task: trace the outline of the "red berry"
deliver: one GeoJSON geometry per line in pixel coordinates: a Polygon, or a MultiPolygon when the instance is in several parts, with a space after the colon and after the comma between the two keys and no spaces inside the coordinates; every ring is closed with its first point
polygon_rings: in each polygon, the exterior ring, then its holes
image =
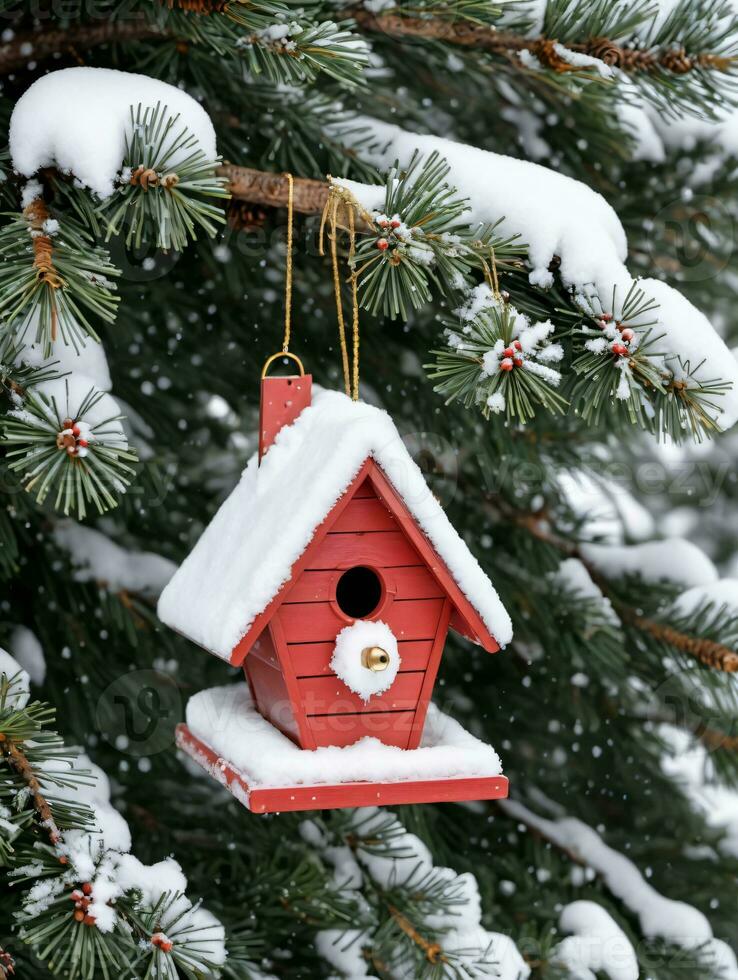
{"type": "Polygon", "coordinates": [[[518,351],[522,350],[522,345],[520,341],[516,339],[513,343],[513,347],[518,351]]]}
{"type": "Polygon", "coordinates": [[[507,372],[512,371],[513,367],[513,361],[510,357],[505,357],[500,363],[500,370],[507,371],[507,372]]]}
{"type": "Polygon", "coordinates": [[[84,911],[78,910],[74,912],[74,917],[75,921],[79,922],[83,922],[85,915],[84,911]]]}
{"type": "Polygon", "coordinates": [[[87,882],[82,885],[82,890],[84,894],[88,896],[92,894],[92,887],[91,883],[87,882]]]}
{"type": "Polygon", "coordinates": [[[514,357],[515,352],[512,346],[508,346],[510,347],[505,348],[503,352],[503,357],[510,358],[514,357]]]}
{"type": "Polygon", "coordinates": [[[96,922],[95,916],[88,914],[84,916],[83,923],[88,926],[93,926],[96,922]]]}
{"type": "Polygon", "coordinates": [[[624,343],[616,342],[611,346],[611,350],[614,354],[619,356],[623,356],[628,354],[628,349],[624,343]]]}
{"type": "Polygon", "coordinates": [[[514,366],[518,367],[522,366],[524,360],[520,357],[515,357],[513,362],[514,366]]]}
{"type": "Polygon", "coordinates": [[[84,448],[88,447],[89,443],[86,439],[80,438],[77,442],[77,446],[84,448]]]}
{"type": "Polygon", "coordinates": [[[377,240],[376,245],[377,248],[383,251],[387,250],[389,246],[389,242],[385,238],[381,238],[377,240]]]}
{"type": "Polygon", "coordinates": [[[611,321],[613,319],[613,315],[609,313],[602,313],[600,316],[601,319],[606,322],[606,323],[611,321]]]}
{"type": "Polygon", "coordinates": [[[383,219],[378,222],[378,223],[380,227],[384,228],[388,227],[389,223],[388,219],[383,219]]]}
{"type": "Polygon", "coordinates": [[[395,229],[401,226],[401,221],[397,220],[398,219],[393,219],[390,223],[391,228],[395,229]]]}
{"type": "Polygon", "coordinates": [[[72,432],[75,436],[79,436],[79,435],[81,431],[80,426],[76,423],[72,425],[72,432]]]}
{"type": "Polygon", "coordinates": [[[173,943],[168,940],[161,942],[160,947],[162,951],[166,953],[170,952],[173,947],[173,943]]]}
{"type": "Polygon", "coordinates": [[[624,342],[631,342],[635,335],[635,333],[631,328],[627,328],[627,327],[621,330],[621,337],[624,342]]]}
{"type": "Polygon", "coordinates": [[[76,889],[71,893],[70,897],[72,901],[78,902],[83,898],[83,893],[76,889]]]}

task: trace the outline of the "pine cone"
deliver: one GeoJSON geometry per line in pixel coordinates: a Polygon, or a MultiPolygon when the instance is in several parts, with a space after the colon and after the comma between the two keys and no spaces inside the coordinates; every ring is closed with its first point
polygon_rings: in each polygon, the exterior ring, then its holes
{"type": "Polygon", "coordinates": [[[692,70],[693,66],[693,60],[683,48],[665,52],[661,57],[660,62],[663,68],[676,74],[685,74],[692,70]]]}
{"type": "Polygon", "coordinates": [[[609,66],[621,68],[624,67],[625,60],[625,53],[623,49],[606,37],[592,38],[587,45],[587,50],[586,52],[589,56],[597,58],[609,66]]]}

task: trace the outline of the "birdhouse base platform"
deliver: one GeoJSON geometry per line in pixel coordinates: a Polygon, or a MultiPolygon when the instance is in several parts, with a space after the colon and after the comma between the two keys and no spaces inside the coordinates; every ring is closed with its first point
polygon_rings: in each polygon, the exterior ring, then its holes
{"type": "Polygon", "coordinates": [[[450,802],[506,798],[509,786],[495,751],[431,704],[420,748],[402,749],[381,743],[377,738],[366,738],[344,747],[328,746],[314,750],[301,749],[257,712],[245,685],[239,684],[200,692],[191,699],[187,708],[187,723],[177,726],[176,745],[226,788],[248,809],[256,813],[434,802],[450,802]]]}
{"type": "Polygon", "coordinates": [[[250,787],[244,775],[191,733],[186,724],[179,724],[176,734],[176,745],[213,775],[233,794],[236,799],[254,813],[264,813],[369,806],[377,806],[437,802],[452,802],[506,798],[508,794],[508,781],[505,776],[477,777],[452,777],[422,780],[406,780],[380,783],[362,782],[300,784],[288,786],[264,786],[250,787]]]}

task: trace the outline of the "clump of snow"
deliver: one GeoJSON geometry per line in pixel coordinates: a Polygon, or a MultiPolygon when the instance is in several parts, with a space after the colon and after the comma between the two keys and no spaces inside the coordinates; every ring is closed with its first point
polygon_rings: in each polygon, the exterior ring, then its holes
{"type": "Polygon", "coordinates": [[[608,474],[607,460],[603,458],[602,473],[595,476],[587,471],[562,472],[558,476],[558,484],[567,503],[579,520],[580,536],[616,543],[622,542],[624,537],[641,540],[654,534],[654,521],[652,516],[624,484],[621,479],[612,479],[608,474]]]}
{"type": "Polygon", "coordinates": [[[602,78],[613,78],[615,74],[614,69],[598,58],[584,54],[584,53],[571,50],[559,42],[555,42],[553,46],[555,53],[564,61],[573,67],[580,69],[591,69],[602,78]]]}
{"type": "MultiPolygon", "coordinates": [[[[99,390],[109,392],[112,386],[108,364],[102,344],[89,337],[77,348],[59,339],[54,343],[52,354],[45,358],[42,344],[26,343],[19,359],[31,367],[51,367],[60,374],[81,374],[90,379],[99,390]]],[[[35,310],[34,315],[22,330],[23,334],[32,337],[36,335],[36,323],[39,313],[35,310]]]]}
{"type": "MultiPolygon", "coordinates": [[[[622,73],[618,78],[618,88],[622,96],[617,99],[615,110],[620,124],[631,136],[634,142],[634,146],[631,152],[631,159],[642,160],[651,163],[662,163],[666,158],[664,144],[658,132],[656,123],[649,112],[650,107],[639,98],[637,86],[622,73]]],[[[669,122],[679,124],[682,120],[671,117],[669,122]]]]}
{"type": "Polygon", "coordinates": [[[92,581],[100,583],[113,592],[122,590],[151,595],[158,595],[175,572],[176,566],[171,561],[154,553],[129,551],[117,544],[104,533],[69,520],[58,523],[53,530],[54,541],[68,553],[75,568],[74,579],[81,582],[92,581]]]}
{"type": "Polygon", "coordinates": [[[618,624],[619,620],[609,599],[605,597],[599,588],[593,581],[584,564],[576,557],[563,560],[552,577],[561,586],[569,592],[586,599],[596,599],[599,603],[604,619],[609,623],[618,624]]]}
{"type": "Polygon", "coordinates": [[[715,118],[684,113],[677,116],[663,113],[646,99],[640,97],[637,85],[621,75],[617,85],[627,98],[620,100],[617,111],[622,123],[629,129],[635,140],[634,159],[660,163],[681,153],[689,153],[702,144],[705,150],[703,157],[686,177],[687,186],[696,186],[709,178],[717,167],[729,160],[738,157],[738,110],[729,102],[722,106],[713,106],[715,118]]]}
{"type": "Polygon", "coordinates": [[[505,411],[506,407],[506,401],[504,396],[501,391],[496,391],[489,396],[486,401],[487,407],[495,414],[499,414],[505,411]]]}
{"type": "MultiPolygon", "coordinates": [[[[267,787],[359,781],[385,782],[391,781],[500,775],[501,771],[500,759],[494,749],[469,733],[457,722],[430,704],[419,749],[409,750],[384,744],[374,737],[365,737],[346,747],[326,746],[310,751],[303,750],[258,713],[246,684],[236,684],[202,691],[190,698],[186,711],[187,724],[191,732],[240,773],[249,787],[267,787]]],[[[219,779],[217,767],[212,775],[219,779]]]]}
{"type": "Polygon", "coordinates": [[[592,544],[583,544],[580,549],[583,556],[602,573],[611,576],[638,575],[649,583],[674,582],[689,586],[706,585],[717,581],[718,573],[710,559],[694,544],[682,538],[672,538],[661,541],[652,541],[635,545],[623,546],[592,544]]]}
{"type": "Polygon", "coordinates": [[[396,638],[388,626],[383,621],[371,621],[359,620],[351,625],[344,627],[337,636],[330,666],[339,679],[365,702],[373,696],[388,690],[394,681],[400,668],[401,660],[396,638]],[[389,659],[387,666],[383,670],[375,671],[362,664],[362,650],[373,647],[383,648],[389,659]]]}
{"type": "Polygon", "coordinates": [[[513,637],[510,619],[488,578],[436,500],[387,413],[364,402],[355,402],[340,392],[319,390],[295,422],[279,431],[275,442],[259,464],[258,455],[252,456],[237,485],[163,592],[158,605],[159,619],[226,660],[257,617],[290,578],[292,566],[302,556],[318,526],[351,483],[368,457],[375,460],[405,503],[461,589],[501,647],[513,637]]]}
{"type": "Polygon", "coordinates": [[[8,684],[5,696],[5,707],[19,710],[26,706],[30,698],[30,678],[27,672],[21,668],[18,662],[4,649],[0,648],[0,678],[5,677],[3,688],[8,684]]]}
{"type": "MultiPolygon", "coordinates": [[[[658,727],[659,738],[668,746],[669,752],[662,757],[661,763],[663,771],[678,784],[680,788],[689,798],[696,812],[700,813],[710,826],[723,829],[725,834],[719,846],[721,853],[738,858],[738,790],[720,783],[718,771],[707,748],[689,732],[671,725],[663,724],[658,727]]],[[[695,702],[698,696],[704,697],[704,685],[696,680],[695,702]]]]}
{"type": "Polygon", "coordinates": [[[583,900],[571,903],[563,908],[559,920],[559,928],[564,932],[573,934],[558,944],[552,954],[551,961],[566,968],[572,980],[596,980],[596,973],[605,973],[612,980],[638,980],[639,970],[636,954],[631,942],[605,909],[597,903],[583,900]]]}
{"type": "Polygon", "coordinates": [[[23,625],[15,626],[10,636],[9,642],[14,657],[18,663],[27,673],[34,684],[39,685],[43,684],[46,674],[46,663],[42,646],[35,633],[23,625]]]}
{"type": "Polygon", "coordinates": [[[336,929],[326,929],[318,932],[315,937],[315,946],[319,955],[340,972],[340,976],[346,980],[360,980],[372,976],[368,971],[369,965],[363,954],[364,946],[369,945],[369,938],[365,930],[355,929],[342,930],[336,929]]]}
{"type": "Polygon", "coordinates": [[[690,615],[699,608],[711,603],[714,611],[724,608],[730,615],[738,616],[738,579],[725,579],[717,581],[717,576],[711,580],[706,579],[701,583],[684,583],[694,585],[678,597],[673,605],[673,609],[676,615],[685,617],[690,615]]]}
{"type": "MultiPolygon", "coordinates": [[[[101,197],[107,197],[113,193],[115,180],[123,164],[127,137],[132,135],[131,107],[155,108],[159,104],[172,116],[179,114],[178,126],[186,127],[207,159],[214,161],[217,154],[214,128],[206,112],[191,96],[181,89],[147,76],[104,68],[74,67],[51,72],[35,81],[17,102],[11,116],[9,140],[12,165],[22,175],[30,178],[41,168],[54,167],[73,176],[101,197]]],[[[171,168],[194,151],[190,146],[172,158],[171,168]]]]}
{"type": "MultiPolygon", "coordinates": [[[[627,253],[625,232],[613,208],[598,194],[584,184],[542,166],[438,137],[405,132],[400,127],[363,117],[361,122],[370,128],[373,138],[360,152],[380,168],[387,169],[398,159],[405,166],[417,150],[427,157],[435,150],[450,165],[449,183],[457,189],[460,196],[469,199],[468,220],[482,224],[493,223],[505,217],[497,230],[500,235],[519,235],[528,246],[533,278],[547,285],[552,281],[548,268],[555,255],[561,257],[561,273],[566,282],[581,284],[607,278],[613,268],[622,270],[627,253]]],[[[380,207],[384,199],[384,189],[346,180],[340,180],[369,211],[380,207]]]]}
{"type": "MultiPolygon", "coordinates": [[[[405,167],[417,150],[426,157],[437,151],[450,165],[449,183],[470,203],[466,216],[471,224],[493,224],[502,218],[497,230],[503,235],[518,235],[527,244],[531,283],[547,289],[555,280],[550,268],[555,255],[560,259],[559,274],[564,284],[582,298],[598,296],[605,310],[618,319],[635,281],[626,269],[627,247],[625,232],[615,212],[603,197],[582,183],[536,163],[516,159],[438,137],[407,132],[396,126],[367,117],[362,119],[362,140],[368,130],[374,138],[354,147],[359,154],[381,169],[389,169],[397,159],[405,167]]],[[[648,356],[677,380],[690,384],[720,380],[731,386],[725,394],[717,396],[713,419],[722,430],[731,427],[738,417],[738,366],[708,319],[683,296],[663,282],[649,278],[636,281],[647,298],[656,301],[658,308],[629,318],[630,327],[653,325],[653,338],[660,337],[657,352],[648,356]]],[[[385,189],[346,180],[340,181],[368,211],[382,207],[385,189]]]]}

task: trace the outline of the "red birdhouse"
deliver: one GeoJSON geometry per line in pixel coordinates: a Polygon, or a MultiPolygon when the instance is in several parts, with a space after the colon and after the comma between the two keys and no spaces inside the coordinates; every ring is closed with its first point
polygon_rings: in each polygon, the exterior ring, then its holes
{"type": "Polygon", "coordinates": [[[263,379],[259,448],[240,481],[161,596],[158,613],[164,622],[245,672],[246,684],[199,694],[188,705],[188,725],[180,726],[177,743],[217,776],[251,809],[260,811],[387,803],[489,798],[507,795],[496,754],[430,703],[449,627],[492,653],[511,638],[510,621],[488,579],[434,498],[386,412],[334,392],[320,391],[313,402],[310,376],[263,379]]]}

